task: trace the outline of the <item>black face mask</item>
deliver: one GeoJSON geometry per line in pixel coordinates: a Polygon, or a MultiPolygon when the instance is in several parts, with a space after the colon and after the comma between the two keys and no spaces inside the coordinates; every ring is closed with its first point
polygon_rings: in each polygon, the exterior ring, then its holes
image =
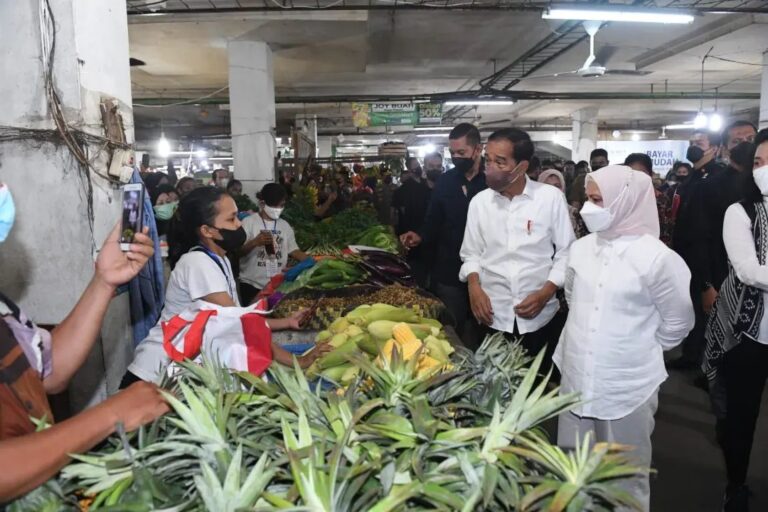
{"type": "Polygon", "coordinates": [[[456,157],[452,157],[452,162],[457,171],[463,174],[467,173],[474,165],[476,161],[472,158],[456,157]]]}
{"type": "Polygon", "coordinates": [[[740,143],[732,149],[730,151],[730,161],[742,168],[748,168],[753,160],[755,151],[755,144],[745,141],[740,143]]]}
{"type": "Polygon", "coordinates": [[[426,172],[427,178],[430,181],[434,183],[435,182],[440,178],[442,174],[442,170],[438,169],[434,169],[436,170],[429,170],[426,172]]]}
{"type": "Polygon", "coordinates": [[[688,149],[686,155],[687,160],[694,164],[699,161],[704,157],[704,150],[697,146],[691,145],[688,149]]]}
{"type": "Polygon", "coordinates": [[[222,240],[214,239],[214,242],[228,253],[233,253],[239,249],[246,243],[247,235],[242,225],[239,229],[233,230],[221,228],[213,228],[218,230],[222,237],[222,240]]]}

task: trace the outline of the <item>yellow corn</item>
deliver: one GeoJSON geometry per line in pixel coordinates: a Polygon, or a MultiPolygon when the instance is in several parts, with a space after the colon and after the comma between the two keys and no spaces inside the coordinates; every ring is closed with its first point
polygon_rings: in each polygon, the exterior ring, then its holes
{"type": "Polygon", "coordinates": [[[392,333],[394,338],[401,346],[405,346],[410,343],[415,341],[418,342],[418,339],[408,325],[404,323],[397,323],[392,329],[392,333]]]}

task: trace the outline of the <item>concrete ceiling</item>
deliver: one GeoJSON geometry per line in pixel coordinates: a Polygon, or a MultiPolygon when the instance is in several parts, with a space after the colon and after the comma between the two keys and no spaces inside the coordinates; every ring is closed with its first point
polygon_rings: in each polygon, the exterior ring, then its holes
{"type": "MultiPolygon", "coordinates": [[[[180,13],[157,16],[130,15],[130,55],[147,63],[131,69],[135,103],[196,98],[228,86],[227,42],[240,38],[268,41],[273,51],[277,100],[290,97],[291,105],[278,105],[278,130],[285,130],[297,114],[318,114],[321,132],[336,133],[354,132],[348,104],[337,100],[343,97],[421,95],[476,89],[479,81],[512,62],[558,28],[560,23],[542,20],[539,12],[507,10],[331,10],[230,13],[180,13]],[[316,103],[331,96],[332,102],[316,103]]],[[[648,99],[620,100],[526,100],[509,107],[464,111],[462,117],[489,125],[510,121],[523,126],[538,123],[568,126],[571,113],[586,106],[600,106],[600,120],[612,126],[658,126],[690,120],[699,108],[702,58],[709,52],[704,68],[704,89],[711,98],[717,90],[719,111],[735,116],[754,116],[759,103],[756,99],[721,99],[735,93],[759,94],[763,53],[768,46],[768,14],[704,14],[689,26],[614,23],[602,27],[596,38],[597,50],[609,45],[612,55],[606,66],[613,69],[648,71],[647,76],[605,76],[591,80],[573,75],[545,76],[579,69],[589,53],[587,41],[580,42],[507,91],[532,91],[561,94],[582,93],[611,96],[621,92],[648,95],[648,99]],[[688,93],[688,99],[669,99],[668,93],[688,93]]],[[[156,137],[162,124],[166,132],[177,130],[179,135],[225,134],[228,130],[228,112],[217,105],[189,105],[163,108],[135,107],[137,139],[156,137]]],[[[202,102],[228,103],[226,89],[202,102]]],[[[713,109],[713,100],[708,98],[704,108],[713,109]]]]}

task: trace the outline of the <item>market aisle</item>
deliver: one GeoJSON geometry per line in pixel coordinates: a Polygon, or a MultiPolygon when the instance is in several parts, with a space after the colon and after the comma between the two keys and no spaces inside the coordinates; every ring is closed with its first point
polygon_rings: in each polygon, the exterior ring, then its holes
{"type": "MultiPolygon", "coordinates": [[[[673,371],[661,390],[659,409],[656,416],[657,423],[653,438],[654,456],[654,465],[659,474],[652,478],[652,512],[715,512],[721,510],[725,474],[721,454],[714,440],[714,419],[710,412],[707,394],[692,385],[688,374],[673,371]]],[[[763,397],[762,414],[757,428],[751,461],[749,485],[754,494],[751,504],[751,511],[768,511],[768,458],[764,457],[768,449],[768,392],[763,397]]]]}

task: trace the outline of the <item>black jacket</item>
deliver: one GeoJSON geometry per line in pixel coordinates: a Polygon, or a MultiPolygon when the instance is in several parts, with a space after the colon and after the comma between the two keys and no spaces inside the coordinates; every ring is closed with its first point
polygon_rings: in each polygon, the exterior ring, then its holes
{"type": "Polygon", "coordinates": [[[435,246],[435,258],[432,277],[438,283],[451,286],[460,286],[459,273],[462,263],[459,255],[463,239],[469,203],[476,194],[487,188],[485,180],[485,175],[482,171],[470,181],[454,168],[442,175],[432,192],[432,199],[424,222],[419,232],[423,244],[435,246]]]}

